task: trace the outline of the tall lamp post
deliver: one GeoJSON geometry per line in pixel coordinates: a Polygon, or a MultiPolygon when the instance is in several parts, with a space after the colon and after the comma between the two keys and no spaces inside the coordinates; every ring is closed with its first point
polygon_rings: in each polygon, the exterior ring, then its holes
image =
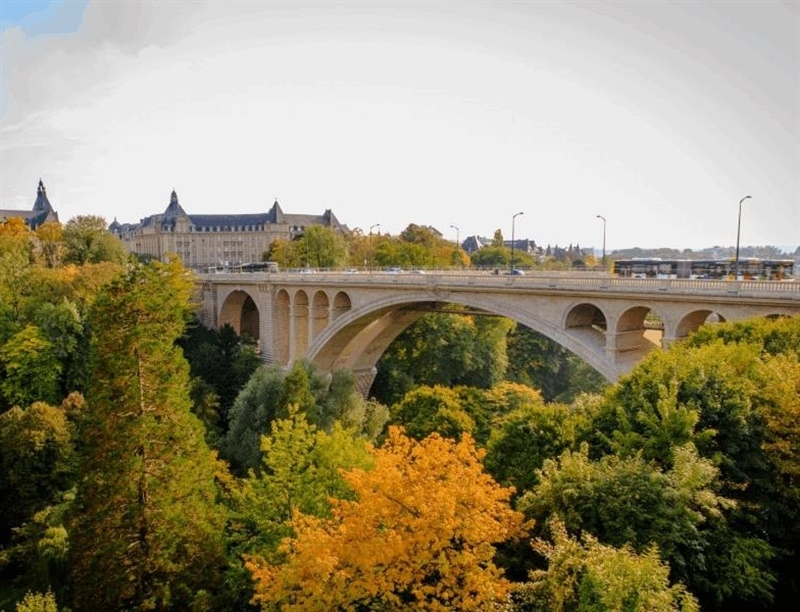
{"type": "Polygon", "coordinates": [[[512,215],[512,229],[511,248],[511,252],[510,271],[513,275],[514,265],[514,261],[515,239],[515,220],[517,216],[524,214],[522,211],[512,215]]]}
{"type": "Polygon", "coordinates": [[[737,235],[735,257],[734,280],[738,280],[739,274],[739,263],[740,241],[741,219],[742,204],[746,199],[750,199],[752,196],[748,195],[739,200],[739,205],[738,214],[737,235]]]}
{"type": "Polygon", "coordinates": [[[452,228],[456,230],[456,248],[460,248],[459,228],[460,227],[458,227],[454,225],[450,225],[450,228],[452,228]]]}
{"type": "MultiPolygon", "coordinates": [[[[459,227],[451,224],[450,227],[456,230],[456,249],[455,253],[458,253],[460,250],[460,246],[459,227]]],[[[459,264],[457,265],[461,266],[461,260],[459,256],[459,264]]],[[[451,259],[451,263],[455,261],[455,259],[451,259]]]]}
{"type": "Polygon", "coordinates": [[[373,259],[372,236],[372,232],[373,228],[380,228],[380,223],[370,225],[369,232],[369,265],[368,270],[371,271],[373,259]]]}
{"type": "Polygon", "coordinates": [[[605,271],[606,267],[606,218],[600,214],[595,216],[603,221],[603,229],[602,252],[602,266],[605,271]]]}

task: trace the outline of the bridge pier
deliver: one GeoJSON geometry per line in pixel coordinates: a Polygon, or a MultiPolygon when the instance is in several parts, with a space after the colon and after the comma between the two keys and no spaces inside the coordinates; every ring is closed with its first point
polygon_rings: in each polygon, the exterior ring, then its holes
{"type": "Polygon", "coordinates": [[[368,398],[369,391],[377,374],[377,368],[374,367],[353,371],[356,382],[355,386],[357,391],[365,398],[368,398]]]}

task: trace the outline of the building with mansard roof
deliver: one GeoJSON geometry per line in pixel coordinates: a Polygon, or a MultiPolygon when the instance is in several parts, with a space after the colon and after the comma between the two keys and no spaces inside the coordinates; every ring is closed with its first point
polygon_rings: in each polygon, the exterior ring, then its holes
{"type": "Polygon", "coordinates": [[[44,223],[50,221],[59,221],[57,213],[52,207],[47,197],[45,188],[41,179],[40,180],[38,186],[36,199],[33,206],[32,210],[0,209],[0,222],[4,222],[11,218],[22,218],[31,230],[35,230],[44,223]]]}
{"type": "Polygon", "coordinates": [[[127,252],[152,257],[165,262],[170,253],[178,254],[185,266],[197,270],[213,267],[232,267],[244,263],[261,261],[262,255],[276,239],[291,240],[303,234],[308,226],[324,226],[341,233],[348,233],[349,229],[338,221],[329,208],[321,215],[297,214],[285,214],[276,200],[267,212],[252,214],[188,214],[180,204],[176,193],[173,189],[167,209],[161,214],[152,215],[143,219],[138,224],[120,224],[115,220],[108,229],[122,240],[127,252]]]}

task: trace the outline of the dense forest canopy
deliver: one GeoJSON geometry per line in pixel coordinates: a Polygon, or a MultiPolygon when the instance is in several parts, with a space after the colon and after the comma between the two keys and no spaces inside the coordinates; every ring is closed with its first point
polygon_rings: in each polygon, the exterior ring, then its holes
{"type": "MultiPolygon", "coordinates": [[[[800,317],[710,324],[667,350],[656,350],[615,385],[607,385],[585,365],[546,339],[507,319],[445,312],[428,314],[400,335],[384,354],[369,398],[357,392],[351,371],[324,377],[310,362],[264,366],[252,338],[240,337],[229,327],[207,330],[194,319],[191,274],[175,259],[165,263],[126,260],[96,218],[32,232],[14,220],[0,224],[0,609],[307,610],[668,610],[793,610],[800,586],[800,317]]],[[[309,234],[303,245],[276,245],[288,258],[306,254],[311,265],[343,265],[354,258],[380,265],[470,265],[465,255],[427,228],[412,225],[400,236],[360,236],[336,245],[323,232],[309,234]]]]}

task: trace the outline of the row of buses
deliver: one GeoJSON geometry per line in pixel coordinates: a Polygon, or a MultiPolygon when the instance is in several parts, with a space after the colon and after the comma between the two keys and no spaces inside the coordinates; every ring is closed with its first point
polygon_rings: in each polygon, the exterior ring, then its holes
{"type": "MultiPolygon", "coordinates": [[[[687,259],[633,258],[613,261],[613,271],[617,276],[644,278],[714,279],[733,279],[736,272],[736,263],[734,259],[695,260],[687,259]]],[[[751,280],[794,280],[795,262],[791,259],[773,259],[739,258],[738,273],[740,279],[751,280]]]]}

